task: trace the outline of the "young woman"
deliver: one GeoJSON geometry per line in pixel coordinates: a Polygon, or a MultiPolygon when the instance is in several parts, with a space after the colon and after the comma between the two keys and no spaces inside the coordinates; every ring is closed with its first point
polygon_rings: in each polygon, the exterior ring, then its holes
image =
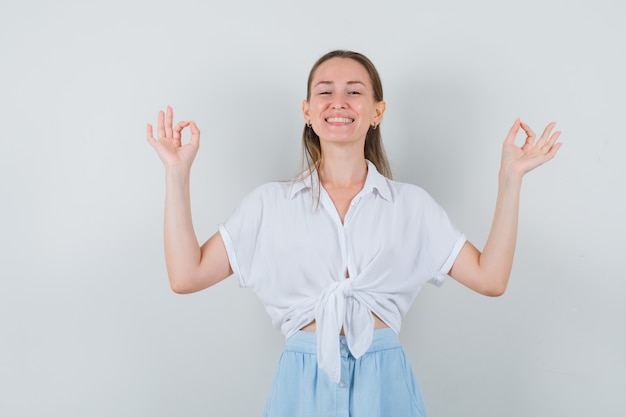
{"type": "Polygon", "coordinates": [[[451,222],[444,211],[421,187],[393,181],[382,143],[379,126],[385,111],[381,81],[375,67],[364,55],[348,51],[333,51],[320,58],[310,71],[306,98],[302,106],[304,120],[303,145],[309,167],[294,181],[264,184],[249,194],[213,236],[200,246],[192,226],[189,190],[190,169],[199,146],[200,132],[193,120],[173,124],[172,108],[159,113],[156,140],[149,124],[146,136],[166,167],[166,193],[164,237],[166,262],[171,288],[179,294],[205,289],[235,273],[242,286],[252,288],[262,301],[275,325],[286,336],[286,346],[278,365],[264,415],[282,417],[311,416],[426,416],[419,388],[397,338],[402,317],[425,282],[440,285],[447,274],[481,295],[498,296],[505,291],[511,270],[516,239],[520,191],[524,174],[554,157],[560,147],[559,132],[552,133],[554,123],[549,124],[538,139],[529,127],[517,119],[504,141],[495,214],[488,239],[481,253],[451,222]],[[520,129],[526,133],[526,141],[520,148],[513,143],[520,129]],[[181,144],[181,133],[188,127],[192,133],[189,143],[181,144]]]}

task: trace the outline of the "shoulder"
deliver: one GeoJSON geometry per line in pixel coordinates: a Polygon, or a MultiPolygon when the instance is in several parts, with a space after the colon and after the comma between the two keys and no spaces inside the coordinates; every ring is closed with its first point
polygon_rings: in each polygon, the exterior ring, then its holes
{"type": "Polygon", "coordinates": [[[293,181],[273,181],[275,182],[270,182],[260,185],[255,188],[249,193],[247,197],[256,198],[288,198],[292,192],[296,183],[293,181]]]}
{"type": "Polygon", "coordinates": [[[294,181],[277,181],[275,182],[269,182],[258,186],[248,193],[241,201],[241,205],[247,206],[252,205],[260,207],[270,204],[277,204],[289,200],[294,188],[294,181]]]}
{"type": "Polygon", "coordinates": [[[418,185],[387,179],[388,185],[393,197],[394,201],[402,202],[407,201],[413,202],[420,201],[434,201],[430,194],[424,189],[418,185]]]}
{"type": "Polygon", "coordinates": [[[434,215],[440,215],[444,210],[436,200],[423,188],[415,184],[402,182],[387,179],[392,197],[391,200],[397,212],[409,216],[416,216],[425,218],[429,218],[434,215]]]}
{"type": "Polygon", "coordinates": [[[266,219],[278,211],[277,209],[284,206],[289,199],[290,190],[292,186],[292,182],[270,182],[258,186],[246,194],[238,203],[232,213],[227,223],[236,223],[241,222],[247,224],[258,222],[262,219],[266,219]]]}

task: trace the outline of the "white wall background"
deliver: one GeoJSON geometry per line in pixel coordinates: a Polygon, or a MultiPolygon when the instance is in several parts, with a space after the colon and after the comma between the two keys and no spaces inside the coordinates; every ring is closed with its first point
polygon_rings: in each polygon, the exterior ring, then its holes
{"type": "Polygon", "coordinates": [[[431,416],[623,416],[626,363],[624,251],[626,150],[623,118],[626,114],[626,6],[620,1],[412,1],[274,2],[158,1],[1,0],[0,13],[0,416],[259,416],[283,341],[251,291],[239,289],[233,279],[193,296],[178,296],[169,291],[162,253],[163,168],[144,138],[145,123],[156,121],[157,111],[170,103],[179,117],[196,119],[204,135],[193,173],[193,208],[199,239],[208,238],[250,188],[272,179],[287,179],[297,172],[300,160],[301,106],[309,67],[331,48],[361,50],[377,64],[385,86],[388,109],[382,128],[396,178],[425,187],[478,246],[484,243],[492,216],[501,141],[518,115],[539,132],[548,121],[557,120],[564,144],[557,159],[526,177],[517,256],[508,294],[495,300],[476,295],[450,280],[442,289],[426,288],[406,319],[401,337],[419,378],[431,416]]]}

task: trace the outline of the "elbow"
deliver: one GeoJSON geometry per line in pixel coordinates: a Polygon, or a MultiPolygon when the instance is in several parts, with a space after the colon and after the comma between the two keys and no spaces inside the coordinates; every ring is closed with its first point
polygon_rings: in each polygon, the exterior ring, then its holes
{"type": "Polygon", "coordinates": [[[506,286],[497,286],[499,287],[494,287],[487,289],[483,292],[483,294],[489,297],[499,297],[503,295],[506,291],[506,286]]]}
{"type": "Polygon", "coordinates": [[[190,271],[182,273],[172,273],[168,274],[170,287],[173,292],[177,294],[188,294],[197,292],[205,289],[213,285],[218,281],[213,279],[212,275],[201,275],[190,271]]]}
{"type": "Polygon", "coordinates": [[[189,280],[184,277],[177,276],[171,274],[169,277],[170,287],[173,292],[177,294],[187,294],[192,293],[196,291],[189,284],[189,280]]]}
{"type": "Polygon", "coordinates": [[[170,284],[171,289],[174,293],[179,294],[187,294],[190,292],[187,290],[183,287],[177,284],[171,283],[170,284]]]}
{"type": "Polygon", "coordinates": [[[172,281],[170,281],[170,287],[173,292],[177,294],[188,294],[189,292],[186,288],[179,283],[172,281]]]}
{"type": "Polygon", "coordinates": [[[498,282],[494,282],[487,286],[483,288],[482,294],[489,297],[499,297],[503,295],[506,291],[508,283],[508,280],[503,280],[498,282]]]}

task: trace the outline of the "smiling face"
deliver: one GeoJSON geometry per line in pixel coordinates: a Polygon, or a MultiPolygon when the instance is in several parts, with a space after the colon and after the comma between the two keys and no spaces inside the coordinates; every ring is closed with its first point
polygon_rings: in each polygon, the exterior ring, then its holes
{"type": "Polygon", "coordinates": [[[385,108],[385,102],[375,100],[371,79],[365,67],[354,59],[335,57],[324,62],[315,70],[309,86],[310,95],[308,99],[303,102],[303,114],[306,122],[311,125],[315,133],[319,136],[321,145],[332,143],[364,143],[366,135],[370,127],[378,126],[382,118],[385,108]]]}

